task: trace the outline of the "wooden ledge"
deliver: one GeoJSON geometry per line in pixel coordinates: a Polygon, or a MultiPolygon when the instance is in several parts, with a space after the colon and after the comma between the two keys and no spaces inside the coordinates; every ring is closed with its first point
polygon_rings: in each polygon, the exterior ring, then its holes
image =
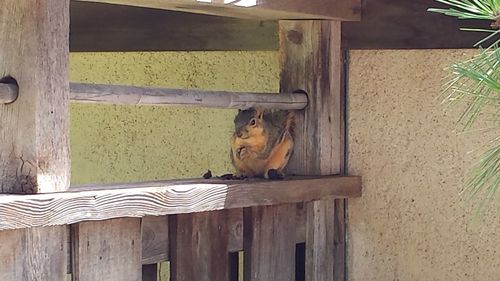
{"type": "Polygon", "coordinates": [[[0,230],[59,225],[63,225],[92,220],[103,220],[122,217],[138,217],[188,213],[255,206],[312,201],[327,197],[340,198],[361,197],[361,178],[356,176],[327,176],[325,177],[296,177],[281,181],[251,180],[236,181],[208,180],[190,180],[162,181],[105,185],[92,185],[73,187],[67,192],[26,195],[0,195],[0,230]]]}

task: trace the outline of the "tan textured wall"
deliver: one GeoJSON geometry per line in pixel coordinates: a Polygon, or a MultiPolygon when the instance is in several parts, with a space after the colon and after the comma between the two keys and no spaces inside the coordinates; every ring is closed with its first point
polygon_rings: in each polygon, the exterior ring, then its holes
{"type": "Polygon", "coordinates": [[[486,135],[457,135],[452,132],[457,113],[444,113],[436,100],[444,73],[442,69],[455,59],[471,57],[472,51],[428,50],[389,51],[351,51],[349,102],[348,167],[349,173],[363,176],[363,197],[349,201],[348,220],[349,233],[348,260],[350,281],[421,280],[469,280],[500,281],[500,216],[495,207],[475,224],[471,223],[470,206],[458,193],[461,189],[465,173],[471,165],[472,157],[466,153],[489,139],[486,135]]]}
{"type": "MultiPolygon", "coordinates": [[[[159,179],[199,177],[209,168],[217,175],[233,171],[229,161],[229,143],[235,110],[138,106],[94,105],[71,104],[71,130],[72,184],[122,182],[159,179]]],[[[70,59],[71,81],[98,83],[220,90],[278,92],[278,58],[276,52],[139,52],[137,53],[72,53],[70,59]]]]}

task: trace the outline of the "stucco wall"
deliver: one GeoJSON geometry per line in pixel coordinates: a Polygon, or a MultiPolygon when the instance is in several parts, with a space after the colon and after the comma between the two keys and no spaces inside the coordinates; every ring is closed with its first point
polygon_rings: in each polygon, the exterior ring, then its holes
{"type": "Polygon", "coordinates": [[[475,222],[471,216],[471,204],[458,194],[462,187],[465,172],[471,167],[473,156],[467,153],[492,138],[486,135],[456,135],[453,130],[458,111],[445,114],[435,98],[438,94],[444,73],[442,69],[454,60],[470,57],[474,52],[468,51],[435,50],[389,51],[352,51],[349,75],[348,142],[348,172],[363,176],[363,198],[349,200],[348,218],[349,238],[348,254],[349,280],[355,281],[384,280],[468,280],[495,281],[500,280],[500,216],[496,207],[475,222]]]}
{"type": "MultiPolygon", "coordinates": [[[[349,278],[354,281],[417,280],[467,280],[496,281],[500,275],[500,216],[494,213],[487,214],[475,225],[471,225],[469,214],[471,207],[458,195],[465,173],[472,163],[472,158],[466,154],[481,142],[467,135],[457,136],[452,131],[456,114],[444,114],[436,99],[443,74],[442,68],[454,59],[470,56],[472,52],[442,50],[438,51],[423,50],[419,51],[351,51],[349,102],[348,165],[349,173],[363,176],[363,198],[349,200],[348,223],[349,240],[348,255],[349,278]]],[[[72,104],[71,112],[72,183],[117,182],[164,178],[174,178],[200,176],[208,167],[218,174],[232,170],[227,155],[227,140],[230,134],[234,111],[149,107],[78,105],[72,104]]],[[[71,80],[89,82],[223,90],[278,91],[278,58],[276,52],[184,53],[162,53],[101,53],[97,54],[77,53],[71,54],[71,80]]]]}
{"type": "MultiPolygon", "coordinates": [[[[229,161],[228,142],[231,132],[235,110],[136,106],[94,105],[71,104],[71,136],[72,184],[119,182],[160,179],[199,177],[209,168],[216,175],[233,171],[229,161]]],[[[72,53],[70,57],[71,81],[180,88],[195,88],[212,90],[263,91],[276,92],[278,88],[278,58],[276,52],[154,52],[150,53],[72,53]]]]}

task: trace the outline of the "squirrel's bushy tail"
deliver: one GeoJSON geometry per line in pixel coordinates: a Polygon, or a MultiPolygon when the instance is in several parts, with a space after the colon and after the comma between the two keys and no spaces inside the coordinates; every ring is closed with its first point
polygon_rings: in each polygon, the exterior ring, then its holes
{"type": "Polygon", "coordinates": [[[287,131],[293,136],[296,123],[295,124],[296,119],[296,115],[295,111],[291,110],[290,109],[287,113],[285,121],[284,126],[285,131],[287,131]]]}

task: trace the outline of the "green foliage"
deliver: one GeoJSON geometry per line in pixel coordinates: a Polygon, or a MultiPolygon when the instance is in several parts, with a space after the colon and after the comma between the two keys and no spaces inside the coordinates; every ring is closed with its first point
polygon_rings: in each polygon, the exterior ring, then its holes
{"type": "Polygon", "coordinates": [[[444,104],[451,106],[462,104],[464,109],[457,122],[457,129],[462,132],[471,130],[478,120],[482,120],[481,124],[488,124],[488,128],[498,135],[489,143],[491,147],[482,155],[480,160],[472,169],[466,182],[464,190],[468,192],[471,199],[481,193],[484,199],[479,209],[487,202],[493,198],[498,189],[500,182],[500,127],[500,20],[500,0],[435,0],[451,7],[447,9],[439,8],[432,8],[427,10],[462,19],[488,20],[491,24],[491,29],[461,28],[466,31],[485,32],[489,34],[473,46],[480,46],[486,44],[485,48],[480,47],[480,53],[469,60],[454,63],[449,69],[450,73],[441,96],[444,104]]]}

